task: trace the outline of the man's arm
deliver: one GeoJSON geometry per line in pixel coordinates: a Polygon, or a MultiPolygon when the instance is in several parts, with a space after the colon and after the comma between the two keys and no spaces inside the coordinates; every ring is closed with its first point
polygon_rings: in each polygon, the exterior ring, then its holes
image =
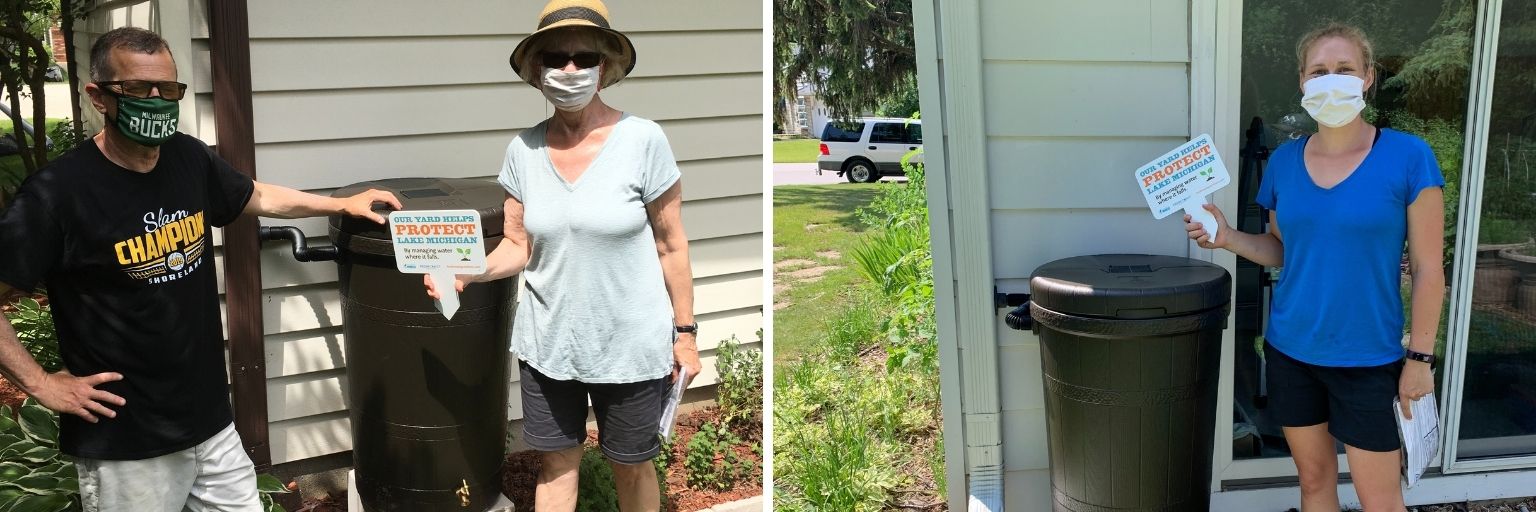
{"type": "MultiPolygon", "coordinates": [[[[9,319],[0,314],[0,374],[48,408],[56,412],[74,414],[92,423],[99,421],[97,415],[114,418],[116,413],[103,404],[125,405],[125,400],[117,395],[94,388],[98,385],[123,379],[122,375],[114,372],[107,372],[85,377],[75,377],[66,370],[53,374],[48,374],[21,344],[18,336],[9,319]]],[[[0,281],[0,303],[12,295],[13,288],[0,281]]]]}
{"type": "Polygon", "coordinates": [[[242,213],[260,216],[286,219],[341,214],[367,218],[381,224],[388,222],[386,218],[372,211],[373,203],[384,203],[399,211],[401,204],[393,194],[373,189],[345,198],[336,198],[307,193],[286,187],[254,181],[254,189],[242,213]]]}

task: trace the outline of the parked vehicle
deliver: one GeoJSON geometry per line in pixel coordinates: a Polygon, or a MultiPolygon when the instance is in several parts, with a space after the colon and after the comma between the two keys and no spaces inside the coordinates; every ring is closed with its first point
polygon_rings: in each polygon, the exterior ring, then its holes
{"type": "MultiPolygon", "coordinates": [[[[905,175],[901,163],[904,156],[921,148],[922,140],[921,121],[901,118],[862,118],[844,122],[828,122],[821,135],[820,154],[818,158],[818,174],[824,171],[832,171],[852,182],[872,183],[884,176],[905,175]]],[[[908,161],[915,163],[922,163],[922,154],[920,150],[908,161]]]]}

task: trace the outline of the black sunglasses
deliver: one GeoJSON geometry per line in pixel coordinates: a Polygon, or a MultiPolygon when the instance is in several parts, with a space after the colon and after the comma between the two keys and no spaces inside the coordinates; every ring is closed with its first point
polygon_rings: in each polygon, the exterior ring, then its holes
{"type": "Polygon", "coordinates": [[[138,98],[150,98],[152,90],[158,90],[158,96],[164,99],[174,101],[182,99],[188,87],[188,84],[172,81],[157,81],[125,80],[123,81],[100,81],[95,83],[111,93],[117,95],[138,98]]]}
{"type": "Polygon", "coordinates": [[[544,67],[558,69],[564,68],[568,62],[574,62],[578,68],[584,69],[591,68],[598,65],[602,60],[602,54],[597,52],[579,52],[570,54],[553,52],[541,52],[540,55],[541,62],[544,67]]]}

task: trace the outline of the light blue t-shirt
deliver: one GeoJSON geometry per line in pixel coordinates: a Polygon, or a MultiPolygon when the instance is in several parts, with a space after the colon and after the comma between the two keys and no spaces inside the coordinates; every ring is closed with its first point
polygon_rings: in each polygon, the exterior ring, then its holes
{"type": "Polygon", "coordinates": [[[524,205],[524,223],[531,245],[531,258],[523,274],[525,287],[520,295],[512,331],[512,349],[520,359],[550,378],[595,383],[630,383],[660,378],[672,372],[673,313],[646,207],[677,182],[681,175],[665,135],[656,123],[625,113],[613,128],[598,155],[573,184],[565,181],[551,163],[545,141],[548,120],[522,132],[509,144],[498,182],[524,205]]]}
{"type": "Polygon", "coordinates": [[[1404,321],[1399,285],[1400,267],[1406,241],[1407,209],[1425,188],[1443,186],[1444,181],[1432,150],[1421,138],[1395,130],[1382,129],[1378,140],[1355,171],[1332,189],[1320,188],[1307,173],[1302,155],[1307,137],[1278,147],[1270,158],[1256,200],[1275,214],[1284,245],[1283,267],[1272,300],[1266,339],[1284,354],[1309,364],[1338,367],[1377,366],[1403,358],[1402,338],[1404,321]]]}

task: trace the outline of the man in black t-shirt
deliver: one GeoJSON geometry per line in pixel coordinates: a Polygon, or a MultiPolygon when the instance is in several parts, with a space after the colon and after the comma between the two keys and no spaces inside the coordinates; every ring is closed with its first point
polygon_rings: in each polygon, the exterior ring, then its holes
{"type": "Polygon", "coordinates": [[[345,214],[386,222],[371,209],[376,202],[400,208],[392,194],[373,190],[347,198],[328,198],[254,181],[236,171],[198,139],[177,132],[177,103],[185,94],[167,43],[152,31],[122,27],[102,35],[91,48],[91,82],[85,87],[95,108],[104,115],[107,127],[23,182],[13,202],[0,213],[0,298],[46,283],[66,370],[48,375],[21,346],[9,321],[0,322],[0,372],[45,406],[61,414],[60,449],[75,458],[86,511],[260,511],[253,466],[234,431],[229,400],[211,228],[228,225],[243,213],[284,218],[345,214]]]}

